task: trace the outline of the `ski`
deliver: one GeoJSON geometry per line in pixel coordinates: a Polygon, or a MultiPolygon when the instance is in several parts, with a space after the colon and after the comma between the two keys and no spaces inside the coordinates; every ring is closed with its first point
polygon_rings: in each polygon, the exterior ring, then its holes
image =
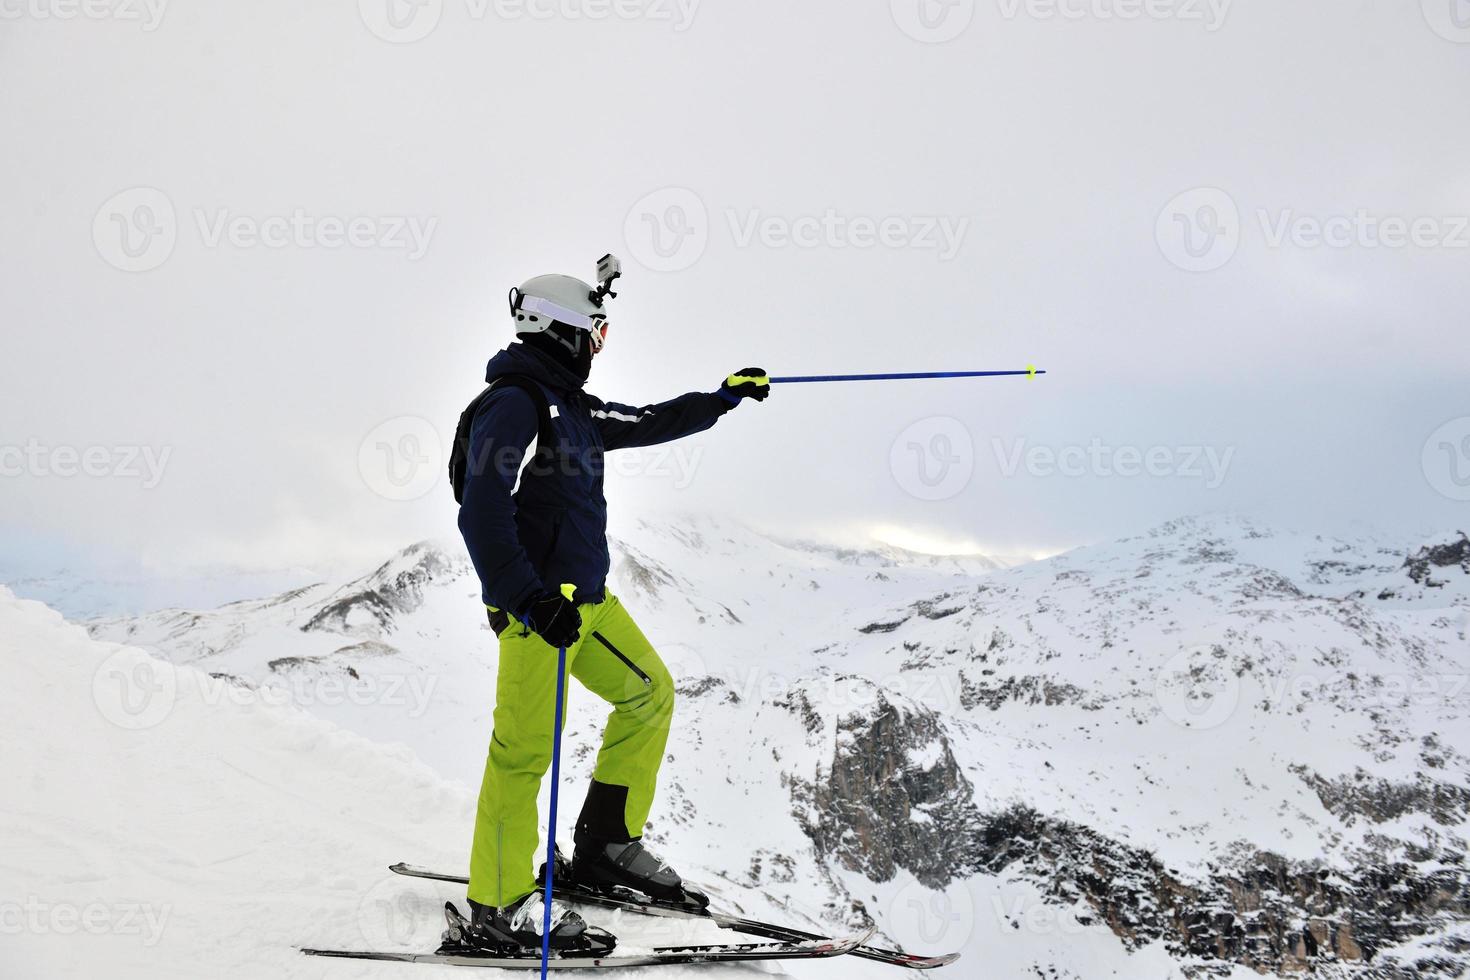
{"type": "MultiPolygon", "coordinates": [[[[723,929],[781,942],[809,942],[825,940],[821,935],[763,921],[648,899],[630,890],[621,889],[619,894],[610,894],[587,889],[554,885],[554,898],[567,902],[652,915],[705,919],[723,929]]],[[[928,970],[951,964],[961,958],[959,953],[925,956],[863,944],[849,951],[850,955],[907,969],[928,970]]],[[[442,873],[402,863],[390,865],[389,870],[400,875],[467,885],[468,877],[442,873]]]]}
{"type": "MultiPolygon", "coordinates": [[[[591,952],[553,955],[548,962],[548,969],[603,969],[648,966],[829,958],[843,955],[859,947],[873,932],[869,931],[844,938],[807,941],[772,941],[748,944],[717,944],[658,947],[642,952],[624,954],[591,952]]],[[[393,952],[304,948],[301,952],[311,956],[502,969],[534,969],[540,966],[540,954],[534,951],[510,954],[464,946],[447,938],[456,933],[455,925],[464,926],[463,919],[451,904],[445,907],[450,926],[444,947],[433,953],[393,952]]]]}

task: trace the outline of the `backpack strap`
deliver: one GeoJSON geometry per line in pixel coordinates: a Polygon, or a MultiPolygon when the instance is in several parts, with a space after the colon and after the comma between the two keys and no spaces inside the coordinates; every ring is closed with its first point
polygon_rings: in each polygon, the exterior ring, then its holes
{"type": "Polygon", "coordinates": [[[550,405],[544,390],[538,382],[528,376],[509,374],[497,378],[476,396],[461,414],[457,427],[449,463],[449,476],[456,503],[462,503],[464,484],[470,468],[470,443],[474,421],[485,401],[492,392],[507,387],[518,388],[530,396],[537,412],[538,422],[537,451],[530,462],[551,458],[556,452],[557,440],[551,421],[550,405]]]}

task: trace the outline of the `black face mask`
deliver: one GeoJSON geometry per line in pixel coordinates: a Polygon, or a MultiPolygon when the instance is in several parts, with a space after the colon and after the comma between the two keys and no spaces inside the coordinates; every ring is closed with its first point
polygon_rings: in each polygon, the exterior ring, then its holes
{"type": "Polygon", "coordinates": [[[589,336],[586,332],[557,323],[550,330],[539,333],[521,335],[520,339],[529,346],[549,355],[583,382],[589,378],[593,355],[589,336]]]}

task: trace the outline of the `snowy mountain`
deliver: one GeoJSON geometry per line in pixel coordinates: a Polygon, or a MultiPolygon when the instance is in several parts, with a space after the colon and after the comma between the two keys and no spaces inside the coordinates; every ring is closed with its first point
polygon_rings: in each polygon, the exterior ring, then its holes
{"type": "MultiPolygon", "coordinates": [[[[1200,976],[1317,970],[1319,975],[1452,976],[1470,964],[1464,821],[1470,801],[1470,684],[1470,540],[1459,534],[1411,548],[1279,533],[1232,517],[1176,521],[1144,535],[1012,569],[785,543],[711,520],[645,523],[615,544],[613,584],[670,664],[682,697],[650,837],[729,908],[820,924],[873,918],[893,940],[922,952],[961,948],[996,977],[1200,976]]],[[[468,800],[482,766],[492,704],[495,654],[471,571],[457,546],[420,544],[360,579],[222,607],[92,623],[94,637],[141,647],[182,666],[219,700],[288,701],[378,742],[399,742],[461,788],[452,830],[368,863],[400,858],[463,867],[468,800]]],[[[578,690],[569,716],[566,784],[574,796],[590,772],[603,712],[578,690]]],[[[841,964],[845,976],[870,972],[857,962],[841,964]]]]}
{"type": "MultiPolygon", "coordinates": [[[[300,955],[297,946],[342,946],[419,951],[438,945],[444,901],[462,899],[459,889],[387,874],[386,856],[412,853],[441,866],[458,866],[467,851],[475,797],[464,787],[447,782],[404,751],[377,745],[299,710],[235,692],[223,698],[207,674],[152,658],[141,650],[93,640],[51,609],[0,588],[0,659],[7,671],[0,698],[7,736],[0,744],[0,764],[11,786],[0,812],[0,860],[5,886],[0,898],[0,974],[8,978],[237,978],[405,977],[401,964],[327,963],[300,955]]],[[[701,923],[639,922],[592,910],[588,920],[616,931],[625,952],[678,942],[727,942],[730,935],[701,923]]],[[[724,980],[750,975],[748,970],[664,968],[661,977],[724,980]]]]}

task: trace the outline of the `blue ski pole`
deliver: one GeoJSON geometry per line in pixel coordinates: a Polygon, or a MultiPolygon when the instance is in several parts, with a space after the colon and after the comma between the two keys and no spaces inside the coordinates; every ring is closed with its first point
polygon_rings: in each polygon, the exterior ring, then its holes
{"type": "MultiPolygon", "coordinates": [[[[557,667],[555,709],[553,723],[552,781],[548,831],[547,856],[545,867],[545,880],[541,961],[541,980],[546,980],[549,966],[550,936],[552,921],[553,887],[556,851],[556,831],[558,810],[562,720],[564,711],[567,650],[563,645],[559,650],[557,667]]],[[[572,584],[562,584],[561,591],[569,600],[573,598],[576,587],[572,584]]]]}
{"type": "Polygon", "coordinates": [[[908,380],[983,377],[1024,376],[1033,378],[1037,375],[1048,373],[1031,365],[1025,370],[944,372],[898,373],[834,375],[789,376],[769,377],[770,384],[794,383],[908,380]]]}

